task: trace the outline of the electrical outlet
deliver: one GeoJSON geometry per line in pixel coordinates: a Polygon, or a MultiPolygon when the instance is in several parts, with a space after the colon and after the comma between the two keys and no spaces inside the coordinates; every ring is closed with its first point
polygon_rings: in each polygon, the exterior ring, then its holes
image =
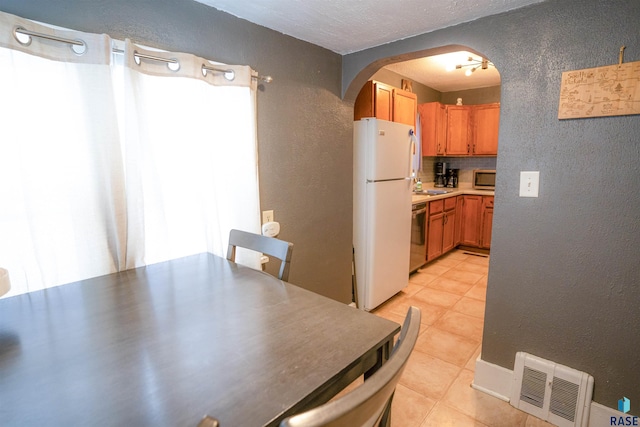
{"type": "Polygon", "coordinates": [[[272,210],[265,210],[267,211],[262,211],[262,222],[263,224],[274,221],[274,211],[272,210]]]}
{"type": "Polygon", "coordinates": [[[538,197],[539,189],[539,171],[520,171],[520,188],[519,197],[538,197]]]}

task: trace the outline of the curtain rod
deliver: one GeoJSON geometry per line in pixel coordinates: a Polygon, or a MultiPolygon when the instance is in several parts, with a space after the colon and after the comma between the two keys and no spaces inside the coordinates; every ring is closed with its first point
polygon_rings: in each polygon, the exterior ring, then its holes
{"type": "MultiPolygon", "coordinates": [[[[59,42],[69,44],[73,46],[84,47],[82,51],[73,50],[79,54],[83,54],[86,49],[86,45],[84,41],[80,39],[74,40],[46,34],[34,32],[21,27],[16,27],[14,30],[14,36],[19,43],[25,45],[30,44],[31,40],[24,42],[20,40],[17,34],[23,34],[32,37],[36,37],[59,42]]],[[[168,63],[169,64],[179,64],[178,60],[143,54],[134,51],[134,56],[140,58],[168,63]]],[[[202,67],[203,72],[210,71],[225,73],[225,78],[232,81],[235,77],[235,72],[230,69],[223,69],[210,66],[203,64],[202,67]]],[[[273,77],[258,75],[251,78],[268,83],[273,82],[273,77]]],[[[114,53],[123,54],[124,50],[115,48],[111,48],[114,53]]]]}

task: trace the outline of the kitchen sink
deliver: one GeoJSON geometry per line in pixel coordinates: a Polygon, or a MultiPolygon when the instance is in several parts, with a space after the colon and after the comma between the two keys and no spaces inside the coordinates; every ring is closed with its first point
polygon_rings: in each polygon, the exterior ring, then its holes
{"type": "Polygon", "coordinates": [[[413,191],[413,194],[418,195],[429,196],[446,194],[450,192],[449,190],[442,190],[439,189],[435,190],[431,190],[413,191]]]}

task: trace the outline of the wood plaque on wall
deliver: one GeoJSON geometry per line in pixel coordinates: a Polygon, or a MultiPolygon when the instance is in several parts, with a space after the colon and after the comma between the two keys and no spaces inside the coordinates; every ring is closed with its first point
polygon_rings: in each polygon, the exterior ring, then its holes
{"type": "Polygon", "coordinates": [[[558,119],[567,119],[640,114],[640,61],[573,71],[562,72],[562,79],[558,115],[558,119]]]}

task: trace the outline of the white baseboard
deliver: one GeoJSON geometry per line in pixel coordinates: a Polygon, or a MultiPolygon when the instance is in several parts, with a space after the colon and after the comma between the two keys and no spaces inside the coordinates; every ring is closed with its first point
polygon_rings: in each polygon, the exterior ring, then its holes
{"type": "Polygon", "coordinates": [[[628,413],[626,414],[614,409],[605,406],[595,402],[591,402],[590,409],[590,413],[588,427],[599,427],[616,425],[640,425],[640,420],[636,420],[634,424],[633,418],[638,418],[628,413]],[[618,423],[614,424],[611,423],[611,418],[615,417],[619,422],[621,416],[625,419],[625,424],[618,423]]]}
{"type": "MultiPolygon", "coordinates": [[[[513,380],[513,371],[497,365],[484,361],[479,356],[476,361],[475,373],[473,382],[471,386],[477,390],[488,394],[509,403],[511,394],[511,388],[513,380]]],[[[632,415],[623,413],[617,410],[592,401],[590,405],[590,410],[588,427],[600,427],[611,426],[611,418],[630,417],[634,417],[632,415]]],[[[637,421],[637,425],[640,425],[640,421],[637,421]]]]}
{"type": "Polygon", "coordinates": [[[471,386],[475,389],[484,392],[509,403],[510,400],[512,383],[513,381],[513,371],[497,365],[484,361],[479,356],[476,361],[474,380],[471,386]]]}

